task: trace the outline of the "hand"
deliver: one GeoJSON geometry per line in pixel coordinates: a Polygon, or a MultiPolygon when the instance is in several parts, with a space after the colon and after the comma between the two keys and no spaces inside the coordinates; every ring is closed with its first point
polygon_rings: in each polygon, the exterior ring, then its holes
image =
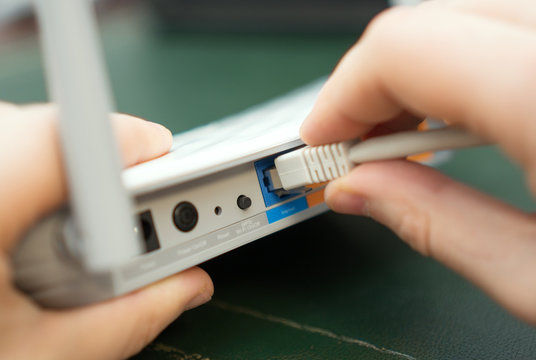
{"type": "MultiPolygon", "coordinates": [[[[0,301],[0,359],[116,359],[128,357],[139,351],[170,323],[184,311],[202,304],[212,298],[213,284],[207,274],[199,268],[190,269],[128,295],[101,303],[81,308],[65,310],[50,310],[42,309],[14,287],[11,281],[12,275],[8,255],[26,228],[40,217],[58,207],[66,200],[67,194],[55,124],[56,112],[54,106],[40,105],[20,107],[0,102],[0,200],[0,301]]],[[[139,119],[123,115],[115,115],[113,121],[125,164],[130,165],[145,161],[163,154],[169,150],[172,140],[170,132],[162,126],[139,119]]]]}
{"type": "MultiPolygon", "coordinates": [[[[315,145],[345,140],[362,136],[381,127],[402,128],[415,125],[414,117],[422,119],[426,115],[446,119],[496,143],[526,171],[529,186],[534,194],[536,190],[536,124],[534,120],[536,112],[536,5],[533,0],[472,0],[458,1],[428,1],[415,8],[397,8],[384,12],[371,23],[363,36],[342,60],[322,91],[312,112],[303,124],[301,135],[305,142],[315,145]]],[[[434,257],[474,282],[509,310],[526,321],[536,325],[536,222],[533,215],[521,211],[450,179],[427,167],[400,160],[369,163],[358,166],[347,176],[331,183],[326,190],[326,201],[334,210],[345,213],[368,215],[389,227],[422,254],[434,257]]]]}

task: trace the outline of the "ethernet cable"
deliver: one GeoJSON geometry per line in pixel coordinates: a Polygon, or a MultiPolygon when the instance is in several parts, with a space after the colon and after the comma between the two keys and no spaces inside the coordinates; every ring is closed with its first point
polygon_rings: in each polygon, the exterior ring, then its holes
{"type": "Polygon", "coordinates": [[[412,131],[400,132],[388,135],[375,137],[362,141],[355,140],[320,146],[307,146],[275,158],[275,168],[270,169],[269,173],[274,189],[282,189],[289,190],[313,184],[329,181],[348,174],[352,168],[358,164],[366,162],[400,158],[422,153],[490,144],[487,140],[456,127],[447,126],[439,129],[424,131],[412,131]]]}

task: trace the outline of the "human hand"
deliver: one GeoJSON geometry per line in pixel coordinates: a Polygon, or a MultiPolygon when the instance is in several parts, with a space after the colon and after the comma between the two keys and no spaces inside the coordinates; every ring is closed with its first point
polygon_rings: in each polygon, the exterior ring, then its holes
{"type": "MultiPolygon", "coordinates": [[[[39,105],[20,107],[0,102],[0,200],[0,301],[0,359],[116,359],[128,357],[138,352],[182,312],[207,302],[212,297],[213,285],[207,274],[199,268],[193,268],[127,295],[98,304],[69,310],[54,310],[42,309],[14,287],[9,262],[9,253],[25,230],[40,217],[58,207],[66,201],[67,193],[55,123],[56,109],[49,105],[39,105]]],[[[125,164],[130,165],[145,161],[163,154],[169,150],[172,140],[170,132],[162,126],[125,115],[114,115],[113,122],[125,164]]]]}
{"type": "MultiPolygon", "coordinates": [[[[373,131],[411,127],[426,115],[447,119],[449,123],[463,127],[496,143],[525,170],[531,192],[536,193],[536,123],[534,119],[536,112],[536,5],[533,0],[464,0],[438,0],[426,2],[416,8],[397,8],[385,12],[372,22],[361,39],[346,55],[324,87],[312,112],[302,126],[301,135],[305,142],[316,145],[355,138],[373,131]]],[[[326,190],[326,202],[337,212],[368,215],[389,227],[420,253],[434,257],[474,282],[514,314],[536,325],[536,222],[533,215],[521,211],[448,178],[428,167],[402,160],[360,164],[347,176],[331,183],[326,190]]]]}

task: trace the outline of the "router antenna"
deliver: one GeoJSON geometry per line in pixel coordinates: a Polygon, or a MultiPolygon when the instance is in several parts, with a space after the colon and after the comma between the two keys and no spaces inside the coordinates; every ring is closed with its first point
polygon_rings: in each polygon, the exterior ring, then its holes
{"type": "Polygon", "coordinates": [[[112,108],[111,92],[98,39],[94,11],[88,0],[34,0],[39,22],[49,88],[52,99],[59,105],[59,128],[64,161],[70,193],[70,203],[74,221],[74,239],[68,239],[69,244],[75,243],[87,270],[97,272],[109,269],[140,253],[141,244],[134,231],[134,223],[131,201],[121,181],[121,162],[109,119],[112,108]]]}

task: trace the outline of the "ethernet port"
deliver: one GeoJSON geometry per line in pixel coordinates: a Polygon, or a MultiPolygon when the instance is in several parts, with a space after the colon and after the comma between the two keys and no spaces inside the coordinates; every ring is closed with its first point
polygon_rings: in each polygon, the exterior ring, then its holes
{"type": "Polygon", "coordinates": [[[145,249],[146,252],[150,252],[159,249],[160,245],[159,241],[154,224],[151,211],[149,210],[139,214],[139,222],[142,233],[142,237],[144,241],[145,249]]]}
{"type": "Polygon", "coordinates": [[[306,192],[310,191],[310,188],[302,187],[288,191],[277,187],[274,183],[273,174],[273,170],[275,170],[275,165],[274,160],[279,156],[291,150],[289,150],[284,152],[259,160],[254,163],[255,169],[266,208],[294,197],[305,194],[306,192]]]}

